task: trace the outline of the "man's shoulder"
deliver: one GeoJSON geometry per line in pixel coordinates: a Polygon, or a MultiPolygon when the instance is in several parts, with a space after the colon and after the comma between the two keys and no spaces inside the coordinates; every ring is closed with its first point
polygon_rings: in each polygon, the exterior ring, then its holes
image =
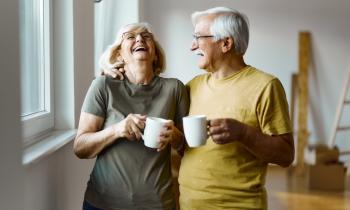
{"type": "Polygon", "coordinates": [[[243,75],[241,78],[245,80],[249,80],[253,82],[251,83],[259,86],[263,88],[264,87],[269,84],[274,83],[279,81],[279,79],[275,76],[274,75],[261,70],[254,67],[250,67],[243,75]]]}
{"type": "Polygon", "coordinates": [[[250,77],[255,80],[257,80],[261,82],[265,82],[268,83],[273,80],[277,79],[277,77],[271,74],[261,70],[254,67],[250,67],[247,73],[246,72],[246,76],[250,77]]]}
{"type": "Polygon", "coordinates": [[[284,88],[280,80],[275,76],[271,74],[254,68],[255,69],[252,69],[250,74],[251,74],[249,79],[250,81],[254,81],[254,83],[253,83],[257,91],[259,89],[263,92],[266,90],[272,90],[270,89],[278,90],[283,92],[284,90],[284,88]]]}

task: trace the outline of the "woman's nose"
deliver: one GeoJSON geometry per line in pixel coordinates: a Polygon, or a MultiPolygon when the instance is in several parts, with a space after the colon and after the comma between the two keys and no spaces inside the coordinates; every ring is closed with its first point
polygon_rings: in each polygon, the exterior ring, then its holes
{"type": "Polygon", "coordinates": [[[140,42],[145,40],[144,39],[141,34],[138,34],[136,37],[136,42],[140,42]]]}

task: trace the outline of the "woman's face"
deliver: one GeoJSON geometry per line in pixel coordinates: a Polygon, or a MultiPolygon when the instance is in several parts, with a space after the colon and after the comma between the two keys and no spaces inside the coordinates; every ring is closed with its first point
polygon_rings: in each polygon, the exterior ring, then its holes
{"type": "Polygon", "coordinates": [[[153,37],[153,35],[146,30],[143,30],[137,29],[132,31],[124,32],[121,47],[120,54],[126,64],[139,61],[148,61],[152,64],[155,59],[156,55],[155,54],[155,45],[153,37]]]}

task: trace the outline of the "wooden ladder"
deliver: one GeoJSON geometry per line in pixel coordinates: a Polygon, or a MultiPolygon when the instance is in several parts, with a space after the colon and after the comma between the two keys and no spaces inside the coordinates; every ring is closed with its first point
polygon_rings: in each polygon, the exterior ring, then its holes
{"type": "Polygon", "coordinates": [[[335,145],[336,138],[338,130],[339,131],[343,131],[350,130],[350,125],[345,126],[341,126],[340,123],[341,118],[343,113],[344,106],[346,105],[350,105],[350,99],[347,99],[347,95],[350,87],[350,65],[348,69],[348,74],[345,80],[345,85],[344,83],[343,89],[341,94],[339,103],[336,111],[336,115],[331,136],[330,140],[329,138],[328,146],[329,148],[333,148],[335,145]]]}

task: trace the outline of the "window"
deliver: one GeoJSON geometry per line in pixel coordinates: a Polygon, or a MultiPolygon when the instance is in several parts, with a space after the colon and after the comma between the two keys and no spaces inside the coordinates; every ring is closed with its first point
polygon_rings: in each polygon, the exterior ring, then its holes
{"type": "Polygon", "coordinates": [[[93,1],[54,0],[19,0],[20,8],[21,58],[18,62],[21,62],[22,108],[21,114],[24,137],[22,163],[27,166],[55,152],[74,139],[76,132],[76,127],[82,103],[93,76],[93,49],[94,44],[93,35],[93,1]]]}
{"type": "Polygon", "coordinates": [[[52,81],[51,54],[50,5],[51,1],[45,0],[20,0],[20,35],[21,57],[20,61],[21,65],[21,113],[23,137],[25,143],[27,144],[32,143],[33,139],[37,139],[39,136],[43,135],[52,129],[54,125],[54,118],[52,98],[52,81]]]}

